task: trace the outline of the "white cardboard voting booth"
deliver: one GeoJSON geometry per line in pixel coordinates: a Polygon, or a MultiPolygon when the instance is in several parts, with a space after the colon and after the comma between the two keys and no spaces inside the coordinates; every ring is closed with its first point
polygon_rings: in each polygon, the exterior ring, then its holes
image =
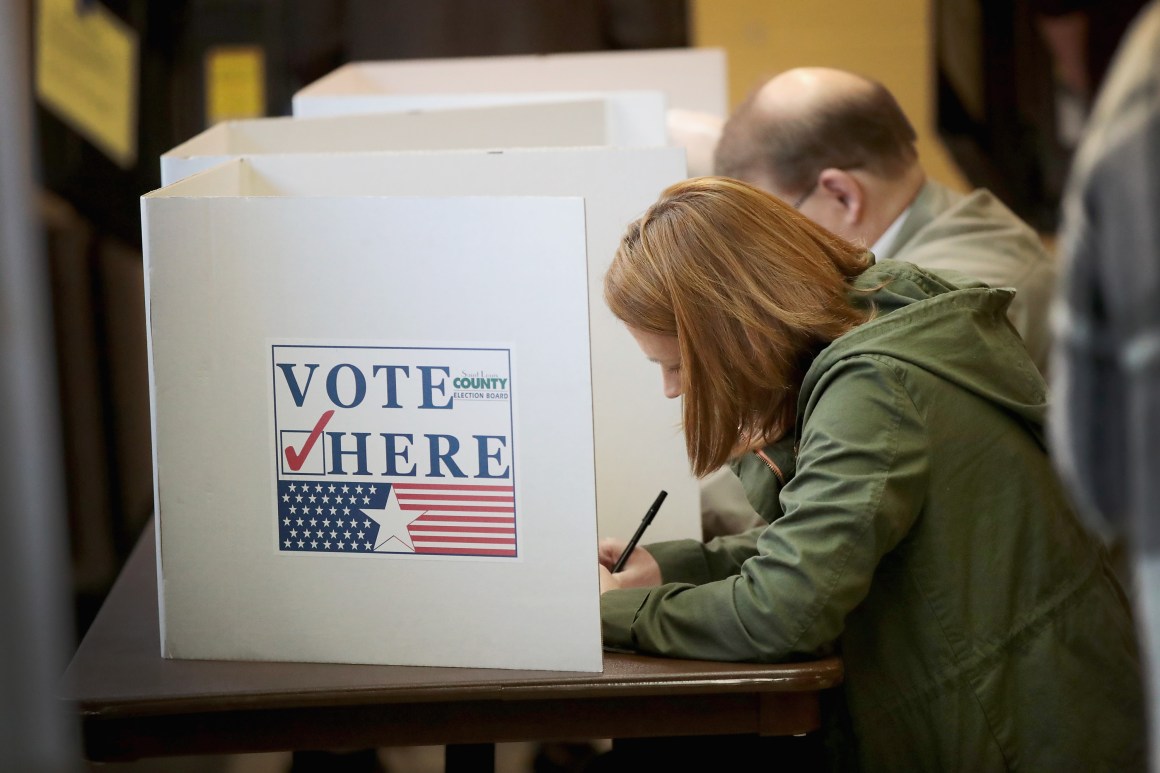
{"type": "MultiPolygon", "coordinates": [[[[658,490],[669,492],[664,506],[648,530],[646,542],[701,537],[699,486],[691,475],[680,427],[680,401],[664,399],[658,366],[647,361],[622,324],[611,314],[603,300],[603,277],[628,223],[644,212],[664,188],[685,176],[683,151],[673,148],[624,149],[591,147],[401,153],[272,155],[250,157],[239,170],[251,195],[285,195],[289,192],[328,196],[351,195],[513,195],[581,196],[585,199],[598,515],[600,536],[630,537],[658,490]]],[[[542,421],[555,422],[555,413],[540,417],[542,421]]]]}
{"type": "Polygon", "coordinates": [[[617,136],[607,124],[607,100],[579,100],[445,109],[413,110],[409,112],[315,118],[263,118],[221,122],[161,155],[161,180],[163,187],[198,171],[242,155],[328,151],[355,152],[365,151],[608,145],[631,145],[628,137],[617,136]]]}
{"type": "Polygon", "coordinates": [[[601,667],[584,202],[580,197],[385,196],[374,181],[389,179],[389,170],[353,154],[329,159],[321,176],[285,157],[267,177],[260,162],[231,161],[143,197],[142,209],[148,312],[163,655],[180,658],[247,659],[600,671],[601,667]]]}
{"type": "Polygon", "coordinates": [[[494,56],[364,62],[349,63],[299,90],[293,97],[293,113],[297,116],[377,112],[392,99],[408,95],[432,100],[438,97],[474,94],[478,98],[502,99],[516,93],[639,90],[659,89],[664,93],[667,108],[699,112],[725,117],[728,107],[725,50],[717,48],[675,49],[562,53],[542,55],[494,56]]]}

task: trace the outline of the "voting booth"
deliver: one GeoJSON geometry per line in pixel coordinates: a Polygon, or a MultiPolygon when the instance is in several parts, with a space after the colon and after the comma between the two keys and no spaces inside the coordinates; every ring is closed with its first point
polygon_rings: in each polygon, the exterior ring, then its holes
{"type": "Polygon", "coordinates": [[[319,118],[276,117],[239,120],[219,123],[161,155],[161,182],[163,186],[220,163],[244,155],[325,151],[360,152],[386,150],[414,150],[556,146],[562,147],[618,144],[606,125],[606,102],[594,99],[530,104],[489,106],[319,118]]]}
{"type": "Polygon", "coordinates": [[[664,116],[660,92],[621,93],[615,100],[558,95],[554,101],[542,100],[520,104],[415,109],[402,112],[308,118],[274,117],[221,122],[161,155],[161,181],[163,186],[232,158],[247,155],[312,152],[353,152],[527,147],[644,146],[663,144],[664,116]],[[625,104],[633,106],[636,128],[628,131],[612,113],[625,104]]]}
{"type": "Polygon", "coordinates": [[[724,117],[728,109],[725,50],[717,48],[684,48],[676,49],[583,52],[536,55],[495,56],[355,62],[340,67],[298,91],[292,99],[294,116],[310,116],[376,112],[402,105],[412,107],[455,102],[459,104],[498,104],[515,99],[517,95],[580,92],[614,92],[624,90],[660,90],[665,94],[666,108],[693,111],[724,117]]]}
{"type": "Polygon", "coordinates": [[[580,197],[395,197],[326,189],[291,171],[275,183],[245,161],[233,161],[143,197],[163,655],[182,658],[283,660],[595,671],[601,668],[596,536],[584,203],[580,197]]]}
{"type": "Polygon", "coordinates": [[[697,174],[710,173],[711,150],[728,110],[727,75],[724,49],[713,48],[581,52],[540,55],[497,56],[362,62],[348,63],[298,91],[292,101],[294,115],[304,117],[398,111],[418,108],[510,104],[531,101],[555,101],[565,97],[600,96],[610,100],[609,119],[618,136],[630,138],[633,145],[664,144],[689,148],[690,167],[697,174]],[[662,102],[651,106],[641,96],[652,92],[662,102]],[[660,123],[654,119],[658,106],[662,113],[660,123]]]}

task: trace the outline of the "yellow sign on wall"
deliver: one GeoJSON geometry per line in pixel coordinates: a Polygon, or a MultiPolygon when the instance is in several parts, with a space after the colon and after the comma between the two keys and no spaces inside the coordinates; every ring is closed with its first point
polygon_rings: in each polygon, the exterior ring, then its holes
{"type": "Polygon", "coordinates": [[[264,52],[260,46],[220,46],[210,48],[205,55],[206,122],[208,127],[224,120],[263,117],[266,112],[264,52]]]}
{"type": "Polygon", "coordinates": [[[36,96],[42,104],[122,167],[135,165],[137,153],[137,93],[138,41],[136,33],[101,4],[95,2],[82,5],[74,0],[38,0],[36,26],[36,96]]]}

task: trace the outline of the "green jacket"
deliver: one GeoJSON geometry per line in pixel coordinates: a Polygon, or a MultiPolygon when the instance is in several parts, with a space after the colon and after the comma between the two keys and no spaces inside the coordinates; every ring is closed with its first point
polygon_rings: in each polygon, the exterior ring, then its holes
{"type": "Polygon", "coordinates": [[[862,768],[894,771],[1143,770],[1145,758],[1142,691],[1133,625],[1125,598],[1097,544],[1078,526],[1044,449],[1045,386],[1005,315],[1012,292],[931,275],[906,262],[890,261],[872,267],[856,283],[879,316],[833,342],[818,355],[805,376],[798,403],[796,457],[783,444],[766,450],[785,478],[784,488],[766,462],[751,454],[735,465],[755,507],[772,525],[705,543],[689,540],[650,545],[666,583],[656,588],[615,590],[601,596],[605,645],[677,657],[766,662],[808,657],[837,643],[846,665],[845,698],[862,768]]]}

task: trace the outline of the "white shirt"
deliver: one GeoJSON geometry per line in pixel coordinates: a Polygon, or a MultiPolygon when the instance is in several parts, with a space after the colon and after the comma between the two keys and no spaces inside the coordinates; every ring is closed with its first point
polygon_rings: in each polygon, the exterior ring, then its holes
{"type": "Polygon", "coordinates": [[[909,213],[912,205],[906,208],[891,224],[876,241],[871,247],[871,251],[874,255],[875,264],[878,260],[877,256],[884,253],[892,246],[899,232],[906,217],[909,213]]]}

